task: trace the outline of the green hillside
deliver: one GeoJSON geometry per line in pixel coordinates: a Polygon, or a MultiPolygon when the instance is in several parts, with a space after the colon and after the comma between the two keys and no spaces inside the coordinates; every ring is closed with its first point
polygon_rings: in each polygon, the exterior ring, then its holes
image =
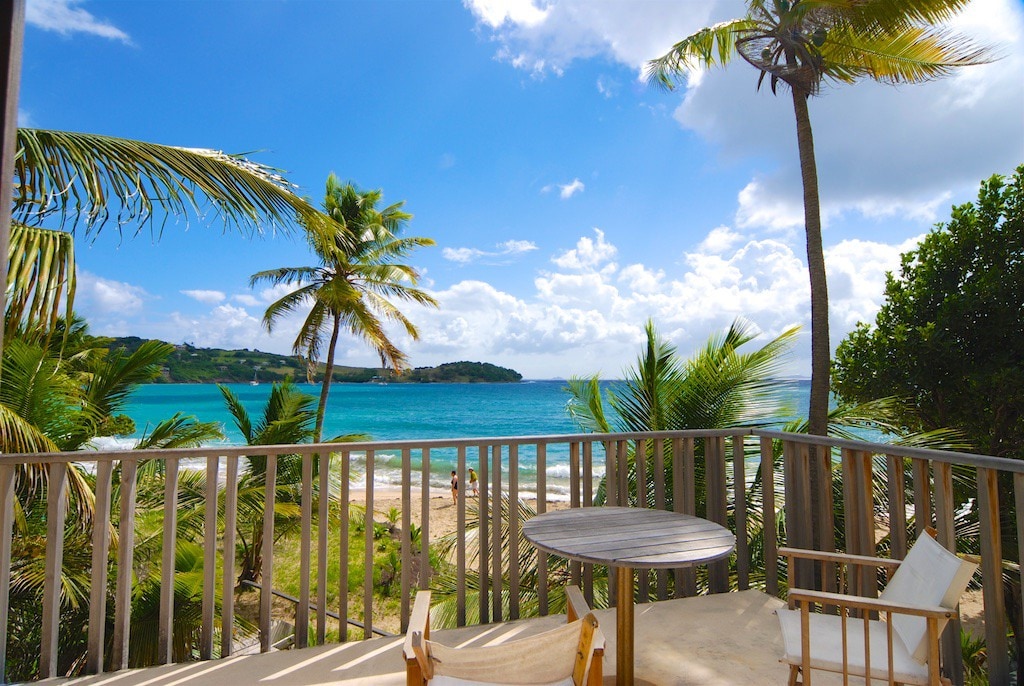
{"type": "MultiPolygon", "coordinates": [[[[252,350],[225,350],[213,348],[199,348],[186,344],[176,346],[155,383],[245,383],[253,381],[269,382],[286,380],[306,381],[306,364],[293,357],[252,350]]],[[[473,362],[455,362],[433,367],[416,368],[400,376],[380,368],[334,367],[334,381],[360,383],[386,381],[390,383],[467,382],[519,382],[523,377],[518,372],[487,363],[473,362]]],[[[147,340],[137,337],[110,338],[110,349],[123,348],[131,353],[147,340]]],[[[315,381],[321,381],[324,366],[319,365],[315,381]]]]}

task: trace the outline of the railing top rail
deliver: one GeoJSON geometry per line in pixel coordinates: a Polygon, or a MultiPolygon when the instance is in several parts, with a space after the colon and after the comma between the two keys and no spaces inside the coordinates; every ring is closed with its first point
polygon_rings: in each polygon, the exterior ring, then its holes
{"type": "Polygon", "coordinates": [[[376,451],[389,450],[453,449],[462,447],[544,445],[561,443],[688,438],[711,438],[737,436],[754,436],[805,444],[824,445],[845,449],[953,464],[958,464],[1024,474],[1024,461],[985,455],[920,448],[881,443],[737,427],[732,429],[663,431],[655,432],[590,433],[412,440],[368,441],[362,442],[250,446],[236,446],[220,445],[189,448],[110,451],[86,451],[0,455],[0,465],[57,463],[158,460],[179,459],[201,459],[212,456],[223,457],[240,457],[271,454],[282,455],[376,451]]]}
{"type": "Polygon", "coordinates": [[[204,458],[208,456],[225,457],[274,454],[278,455],[352,452],[371,450],[434,449],[502,445],[538,445],[542,444],[623,440],[726,437],[749,434],[746,428],[728,429],[663,431],[651,432],[591,433],[409,440],[372,441],[341,443],[240,446],[219,445],[188,448],[107,451],[83,451],[0,455],[0,464],[29,464],[70,462],[101,462],[113,460],[184,459],[204,458]]]}
{"type": "Polygon", "coordinates": [[[865,452],[954,464],[958,464],[1009,472],[1024,473],[1024,461],[987,455],[931,449],[828,437],[763,430],[753,430],[750,435],[792,442],[828,446],[865,452]]]}

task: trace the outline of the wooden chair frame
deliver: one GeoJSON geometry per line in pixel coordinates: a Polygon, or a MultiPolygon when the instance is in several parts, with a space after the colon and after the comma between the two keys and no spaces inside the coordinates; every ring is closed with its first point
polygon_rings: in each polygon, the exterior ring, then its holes
{"type": "MultiPolygon", "coordinates": [[[[927,631],[927,647],[928,685],[935,686],[952,683],[940,675],[939,621],[957,618],[957,612],[941,606],[928,607],[841,593],[790,588],[788,594],[789,608],[800,610],[802,665],[790,665],[789,686],[800,684],[810,686],[811,661],[809,624],[811,611],[818,605],[824,610],[833,609],[843,618],[860,618],[863,622],[863,639],[865,643],[865,673],[871,675],[869,631],[873,617],[883,617],[886,625],[888,685],[900,684],[893,677],[893,628],[890,620],[894,613],[925,617],[927,631]]],[[[847,567],[884,569],[889,580],[902,561],[875,557],[783,547],[778,550],[779,555],[785,557],[791,574],[797,558],[821,563],[824,577],[829,565],[839,564],[839,588],[844,588],[849,577],[847,567]]],[[[848,672],[848,640],[847,621],[842,621],[842,650],[844,679],[848,672]]],[[[864,676],[866,684],[872,680],[870,676],[864,676]]]]}

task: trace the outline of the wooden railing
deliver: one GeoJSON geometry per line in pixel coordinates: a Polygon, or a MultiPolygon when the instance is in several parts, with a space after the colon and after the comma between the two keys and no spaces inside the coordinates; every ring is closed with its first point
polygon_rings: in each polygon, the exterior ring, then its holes
{"type": "MultiPolygon", "coordinates": [[[[978,531],[990,682],[1007,683],[1010,676],[1002,579],[1004,546],[1013,544],[1019,557],[1024,539],[1024,522],[1000,522],[1000,513],[1024,508],[1024,463],[999,458],[763,431],[699,430],[632,434],[596,434],[465,439],[0,456],[0,668],[6,668],[12,539],[24,484],[42,469],[35,496],[45,495],[45,569],[39,654],[39,678],[58,676],[61,590],[70,465],[82,465],[95,475],[95,491],[86,673],[128,667],[139,466],[157,462],[163,474],[163,531],[157,656],[160,664],[172,661],[175,555],[180,495],[178,474],[187,468],[204,470],[202,620],[196,655],[203,660],[232,654],[239,484],[248,456],[266,455],[259,631],[261,650],[270,651],[274,564],[276,465],[283,455],[301,460],[298,598],[295,606],[296,646],[307,646],[310,626],[315,644],[325,642],[330,609],[342,628],[349,622],[349,528],[353,482],[362,463],[365,540],[362,564],[363,638],[373,633],[373,537],[376,459],[384,453],[400,461],[401,519],[401,627],[407,626],[414,589],[429,586],[431,462],[452,465],[465,485],[470,466],[479,473],[478,526],[483,549],[475,569],[467,569],[467,538],[458,536],[453,557],[458,625],[467,623],[467,575],[475,575],[480,589],[477,611],[481,623],[521,617],[520,516],[518,507],[502,507],[503,499],[514,504],[525,493],[549,493],[548,469],[555,460],[569,466],[565,497],[572,508],[602,503],[662,508],[701,515],[737,532],[735,557],[703,569],[642,573],[636,582],[639,602],[756,587],[774,595],[785,589],[787,572],[813,582],[813,571],[779,569],[778,545],[832,549],[837,545],[854,554],[875,555],[885,547],[898,559],[906,553],[908,525],[916,534],[929,524],[937,527],[941,544],[971,548],[973,529],[978,531]],[[811,498],[811,471],[814,464],[832,480],[834,488],[811,498]],[[414,489],[419,493],[420,546],[414,550],[411,531],[414,489]],[[340,523],[338,539],[330,541],[325,523],[333,517],[340,523]],[[337,584],[338,607],[328,608],[328,584],[337,584]],[[328,557],[339,560],[339,574],[328,578],[328,557]],[[524,464],[536,475],[535,482],[520,482],[524,464]],[[963,484],[972,484],[974,501],[963,503],[963,484]],[[108,564],[115,526],[118,538],[113,564],[108,564]],[[835,536],[837,515],[843,517],[839,535],[835,536]],[[217,590],[224,601],[217,613],[217,590]]],[[[592,603],[600,568],[572,563],[568,573],[592,603]]],[[[549,610],[546,555],[538,553],[536,590],[540,614],[549,610]]],[[[947,666],[958,673],[959,641],[955,626],[946,639],[947,666]]],[[[457,504],[458,529],[462,532],[472,511],[462,487],[457,504]]],[[[877,592],[877,579],[861,579],[862,592],[877,592]]],[[[434,474],[434,489],[445,486],[446,477],[434,474]]],[[[544,513],[548,499],[539,496],[536,510],[544,513]]]]}

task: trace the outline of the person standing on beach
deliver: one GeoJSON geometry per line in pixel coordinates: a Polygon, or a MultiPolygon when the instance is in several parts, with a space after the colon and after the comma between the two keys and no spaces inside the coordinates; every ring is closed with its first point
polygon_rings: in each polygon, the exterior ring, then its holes
{"type": "Polygon", "coordinates": [[[478,478],[477,474],[473,468],[469,468],[469,474],[470,488],[473,496],[479,496],[478,483],[478,478]]]}
{"type": "Polygon", "coordinates": [[[451,473],[451,489],[453,501],[453,505],[457,504],[458,484],[458,477],[454,469],[451,473]]]}

